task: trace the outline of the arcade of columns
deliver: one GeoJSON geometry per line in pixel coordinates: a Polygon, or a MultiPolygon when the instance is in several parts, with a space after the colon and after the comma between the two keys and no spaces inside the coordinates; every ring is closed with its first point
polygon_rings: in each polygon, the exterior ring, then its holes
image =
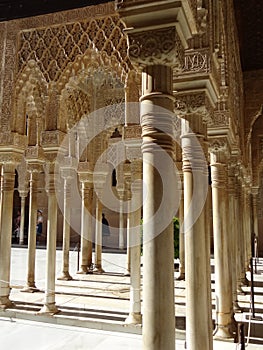
{"type": "Polygon", "coordinates": [[[180,226],[180,279],[186,279],[186,345],[192,350],[212,349],[213,336],[220,338],[231,338],[235,329],[234,312],[238,312],[237,293],[247,281],[245,276],[251,254],[251,213],[253,209],[254,231],[256,235],[258,182],[252,183],[249,155],[243,137],[243,118],[242,81],[233,14],[232,2],[204,1],[174,1],[118,1],[106,4],[67,12],[63,18],[56,14],[0,24],[1,65],[3,69],[0,80],[1,122],[0,161],[1,165],[0,268],[0,305],[3,309],[12,307],[10,296],[10,267],[15,169],[18,174],[18,188],[21,199],[21,227],[25,217],[25,197],[29,198],[28,256],[25,292],[38,290],[35,281],[35,270],[37,193],[41,180],[45,180],[47,208],[47,273],[45,302],[40,313],[56,314],[55,282],[56,268],[61,268],[61,279],[70,280],[69,251],[71,224],[72,196],[74,191],[80,192],[79,223],[81,252],[79,273],[89,273],[93,263],[95,272],[103,273],[102,258],[102,211],[107,199],[112,170],[116,169],[117,185],[111,192],[118,200],[114,210],[119,213],[118,242],[120,248],[124,247],[124,214],[127,210],[127,272],[131,277],[131,305],[127,323],[143,323],[143,349],[175,349],[174,269],[173,230],[171,222],[173,203],[177,203],[180,226]],[[141,310],[140,279],[140,229],[142,192],[141,178],[149,196],[143,202],[143,310],[141,310]],[[63,215],[63,263],[61,267],[55,267],[58,206],[63,215]],[[212,246],[215,260],[216,329],[212,325],[210,255],[212,246]],[[180,192],[174,178],[174,163],[179,171],[180,192]],[[95,239],[95,261],[92,263],[92,243],[95,239]],[[162,227],[160,218],[167,217],[169,222],[162,227]],[[161,166],[161,175],[154,169],[161,166]],[[57,178],[61,184],[57,192],[57,178]],[[253,194],[253,208],[250,199],[253,194]]]}

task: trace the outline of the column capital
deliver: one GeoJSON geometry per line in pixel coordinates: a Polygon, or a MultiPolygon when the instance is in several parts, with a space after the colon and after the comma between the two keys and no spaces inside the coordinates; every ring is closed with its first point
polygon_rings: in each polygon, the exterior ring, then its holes
{"type": "Polygon", "coordinates": [[[130,44],[128,50],[129,56],[133,64],[139,66],[139,68],[143,69],[147,66],[154,65],[165,65],[172,66],[176,70],[180,71],[183,66],[184,50],[177,32],[175,26],[168,26],[170,27],[148,29],[132,30],[128,30],[128,35],[130,44]]]}
{"type": "Polygon", "coordinates": [[[31,162],[34,163],[39,163],[43,164],[45,161],[45,154],[41,146],[35,145],[37,146],[28,146],[28,147],[25,151],[25,158],[27,163],[30,164],[31,162]]]}
{"type": "Polygon", "coordinates": [[[48,195],[49,193],[50,195],[55,193],[55,176],[56,172],[55,167],[55,162],[47,162],[44,167],[46,182],[45,189],[48,195]]]}
{"type": "Polygon", "coordinates": [[[70,179],[74,178],[75,173],[75,169],[74,168],[66,167],[61,167],[60,170],[61,177],[65,180],[72,180],[70,179]]]}
{"type": "Polygon", "coordinates": [[[31,163],[31,162],[27,164],[27,171],[30,175],[32,173],[36,174],[40,173],[43,169],[43,168],[42,164],[37,162],[33,163],[31,163]]]}
{"type": "Polygon", "coordinates": [[[213,138],[209,139],[209,145],[210,161],[211,165],[215,164],[216,163],[222,163],[226,164],[229,159],[229,152],[227,139],[224,137],[220,138],[213,138]]]}
{"type": "Polygon", "coordinates": [[[17,166],[21,161],[22,155],[21,155],[17,153],[7,152],[8,153],[2,152],[0,152],[0,164],[7,169],[10,167],[12,168],[17,166]]]}
{"type": "Polygon", "coordinates": [[[202,117],[204,123],[208,123],[212,120],[213,104],[210,99],[206,91],[207,90],[194,90],[190,92],[175,92],[175,106],[174,110],[176,114],[185,119],[190,115],[196,116],[198,115],[202,117]]]}
{"type": "Polygon", "coordinates": [[[259,187],[257,186],[252,186],[251,188],[251,192],[253,196],[253,197],[257,197],[259,193],[259,187]]]}
{"type": "Polygon", "coordinates": [[[1,174],[2,178],[1,182],[2,190],[5,191],[13,191],[14,189],[15,171],[15,165],[10,163],[3,163],[1,169],[1,174]]]}

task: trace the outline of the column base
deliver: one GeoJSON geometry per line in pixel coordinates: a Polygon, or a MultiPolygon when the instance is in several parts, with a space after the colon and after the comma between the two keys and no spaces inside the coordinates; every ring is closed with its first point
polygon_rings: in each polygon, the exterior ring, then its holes
{"type": "Polygon", "coordinates": [[[53,304],[45,304],[37,314],[42,315],[44,314],[49,315],[53,315],[59,313],[60,311],[57,307],[55,303],[51,303],[53,304]]]}
{"type": "Polygon", "coordinates": [[[180,273],[180,275],[175,279],[178,280],[185,280],[185,273],[180,273]]]}
{"type": "Polygon", "coordinates": [[[250,282],[247,278],[246,275],[241,281],[241,285],[244,286],[249,286],[250,282]]]}
{"type": "Polygon", "coordinates": [[[15,305],[15,303],[10,300],[8,296],[4,296],[0,297],[0,309],[4,310],[9,308],[13,308],[15,305]]]}
{"type": "Polygon", "coordinates": [[[97,273],[101,273],[99,274],[106,272],[102,269],[101,265],[95,265],[93,271],[93,272],[97,273]]]}
{"type": "Polygon", "coordinates": [[[234,313],[241,313],[242,311],[242,310],[238,304],[238,301],[234,301],[233,304],[233,309],[234,313]]]}
{"type": "Polygon", "coordinates": [[[229,326],[217,326],[216,330],[213,337],[216,340],[229,339],[233,338],[233,334],[231,330],[231,325],[227,325],[229,326]]]}
{"type": "Polygon", "coordinates": [[[56,279],[59,280],[64,280],[68,281],[73,279],[71,275],[70,276],[69,272],[62,272],[62,275],[56,279]]]}
{"type": "Polygon", "coordinates": [[[77,274],[87,274],[88,273],[88,269],[87,265],[81,265],[79,271],[77,271],[77,274]]]}
{"type": "Polygon", "coordinates": [[[79,270],[78,272],[77,270],[77,274],[92,274],[93,272],[93,270],[89,267],[85,265],[82,265],[79,270]]]}
{"type": "Polygon", "coordinates": [[[126,317],[125,324],[142,324],[142,314],[140,313],[135,313],[131,312],[127,318],[126,317]]]}
{"type": "Polygon", "coordinates": [[[41,290],[39,289],[35,286],[34,287],[32,286],[25,286],[22,290],[21,288],[21,292],[26,292],[31,293],[38,292],[41,290]]]}

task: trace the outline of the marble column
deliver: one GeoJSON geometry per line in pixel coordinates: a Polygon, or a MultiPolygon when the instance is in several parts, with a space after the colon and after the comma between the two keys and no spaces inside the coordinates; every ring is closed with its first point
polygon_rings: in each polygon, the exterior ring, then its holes
{"type": "Polygon", "coordinates": [[[33,292],[38,291],[35,284],[35,267],[36,245],[36,234],[37,212],[37,198],[38,180],[40,168],[38,165],[34,166],[30,165],[28,169],[29,173],[29,216],[28,239],[28,247],[27,270],[27,280],[26,285],[23,291],[28,292],[33,292]]]}
{"type": "Polygon", "coordinates": [[[241,177],[240,201],[240,205],[241,231],[242,256],[241,254],[242,261],[241,263],[242,269],[242,278],[241,276],[242,285],[247,286],[249,285],[249,282],[247,278],[246,273],[249,269],[249,262],[247,246],[247,226],[246,219],[247,221],[246,204],[246,197],[245,190],[244,175],[245,174],[241,173],[242,179],[241,177]]]}
{"type": "Polygon", "coordinates": [[[182,195],[179,208],[179,259],[180,263],[179,268],[179,275],[177,279],[178,280],[184,280],[185,278],[185,236],[183,228],[184,214],[184,196],[183,187],[182,189],[182,195]]]}
{"type": "Polygon", "coordinates": [[[48,209],[47,232],[47,242],[46,265],[46,284],[45,291],[44,304],[42,308],[39,312],[41,314],[48,314],[52,315],[59,312],[55,302],[55,290],[56,268],[56,249],[57,227],[57,200],[55,190],[55,180],[54,163],[46,163],[46,190],[48,198],[48,209]]]}
{"type": "Polygon", "coordinates": [[[215,338],[233,338],[233,306],[232,283],[232,279],[230,267],[231,260],[230,257],[230,248],[229,235],[230,231],[228,219],[229,207],[227,192],[227,168],[226,164],[227,160],[227,155],[224,150],[211,149],[210,156],[212,183],[212,195],[213,217],[214,245],[215,271],[215,286],[216,308],[216,327],[215,338]]]}
{"type": "Polygon", "coordinates": [[[173,142],[170,133],[172,129],[172,113],[174,100],[172,94],[172,69],[167,66],[157,64],[144,68],[142,75],[141,120],[142,130],[143,180],[145,200],[143,206],[143,266],[144,270],[143,287],[143,350],[158,350],[162,349],[175,350],[175,319],[174,296],[174,256],[173,225],[172,220],[174,213],[173,207],[176,185],[173,175],[173,142]],[[159,173],[162,168],[162,174],[159,173]]]}
{"type": "Polygon", "coordinates": [[[127,324],[142,324],[141,303],[141,270],[140,266],[141,258],[141,233],[140,222],[141,218],[142,196],[142,187],[141,182],[135,183],[135,181],[141,179],[142,172],[141,161],[134,161],[131,166],[132,176],[132,182],[134,182],[131,199],[130,228],[129,240],[130,260],[130,309],[129,315],[125,322],[127,324]]]}
{"type": "Polygon", "coordinates": [[[251,205],[251,190],[248,177],[246,177],[245,194],[245,212],[244,210],[245,216],[245,234],[246,254],[247,259],[246,261],[246,265],[249,271],[250,267],[250,261],[252,254],[252,248],[251,244],[252,232],[253,231],[251,223],[252,210],[251,205]]]}
{"type": "Polygon", "coordinates": [[[204,140],[206,133],[206,125],[203,121],[203,116],[195,113],[183,116],[182,121],[182,142],[184,185],[184,223],[185,245],[185,269],[186,291],[186,346],[192,350],[212,349],[211,306],[211,297],[209,294],[209,287],[211,282],[207,265],[210,264],[207,246],[206,215],[206,206],[205,208],[208,181],[207,176],[207,166],[205,157],[204,140]]]}
{"type": "Polygon", "coordinates": [[[126,270],[124,274],[126,276],[130,276],[131,268],[131,255],[130,242],[131,236],[130,238],[132,224],[131,219],[132,221],[131,210],[131,204],[130,206],[131,196],[130,190],[131,189],[127,188],[127,245],[126,264],[126,270]]]}
{"type": "Polygon", "coordinates": [[[102,267],[102,204],[100,201],[98,197],[97,196],[96,203],[96,219],[95,238],[95,262],[94,269],[93,271],[97,273],[103,273],[104,271],[102,267]]]}
{"type": "Polygon", "coordinates": [[[120,189],[116,189],[118,190],[119,198],[119,249],[124,249],[124,215],[123,211],[124,203],[124,190],[120,189]]]}
{"type": "Polygon", "coordinates": [[[81,252],[80,261],[81,259],[79,274],[83,274],[92,273],[92,241],[93,243],[92,234],[92,225],[91,218],[92,212],[93,192],[92,183],[85,181],[82,178],[81,183],[81,194],[82,198],[81,217],[81,252]]]}
{"type": "MultiPolygon", "coordinates": [[[[243,220],[239,219],[237,223],[238,237],[237,236],[238,242],[237,250],[238,258],[238,262],[237,267],[238,265],[237,274],[237,283],[238,291],[243,294],[242,285],[247,285],[246,274],[245,258],[244,247],[244,243],[243,224],[243,220]]],[[[236,195],[237,213],[237,217],[242,219],[243,215],[243,209],[242,190],[241,179],[237,179],[236,190],[236,195]]]]}
{"type": "Polygon", "coordinates": [[[14,305],[10,299],[10,278],[11,256],[12,225],[13,201],[14,188],[15,174],[15,165],[7,163],[3,163],[1,169],[1,201],[0,205],[1,209],[0,226],[1,224],[0,237],[0,257],[1,261],[0,268],[0,308],[3,309],[9,308],[14,305]]]}
{"type": "Polygon", "coordinates": [[[235,164],[232,160],[229,165],[228,174],[229,172],[228,179],[229,206],[228,227],[232,227],[229,233],[230,237],[230,257],[231,261],[230,263],[232,275],[232,284],[233,302],[233,306],[234,312],[240,312],[241,310],[238,304],[237,291],[237,264],[238,266],[237,251],[238,239],[237,222],[238,220],[236,207],[235,188],[236,190],[235,184],[236,180],[234,172],[235,172],[235,164]]]}
{"type": "Polygon", "coordinates": [[[70,217],[71,213],[70,198],[70,194],[71,182],[73,178],[74,174],[74,170],[69,168],[61,169],[61,175],[64,181],[64,200],[63,205],[64,203],[63,214],[63,238],[62,261],[62,271],[61,276],[57,280],[72,280],[72,277],[69,272],[69,262],[70,240],[70,217]]]}
{"type": "Polygon", "coordinates": [[[254,245],[253,249],[254,255],[254,257],[258,257],[258,187],[253,187],[252,190],[252,196],[253,222],[253,240],[252,244],[254,245]]]}
{"type": "Polygon", "coordinates": [[[26,198],[28,194],[28,191],[19,191],[20,196],[21,200],[21,216],[20,227],[20,231],[19,244],[22,245],[24,244],[24,238],[25,220],[25,204],[26,198]]]}

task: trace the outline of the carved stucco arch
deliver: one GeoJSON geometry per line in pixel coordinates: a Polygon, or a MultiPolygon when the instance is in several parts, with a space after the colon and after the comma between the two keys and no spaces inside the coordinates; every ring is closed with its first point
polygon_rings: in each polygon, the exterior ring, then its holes
{"type": "Polygon", "coordinates": [[[263,159],[262,159],[258,167],[258,171],[256,175],[257,176],[253,176],[253,186],[261,188],[260,187],[262,186],[261,181],[263,173],[263,159]]]}
{"type": "Polygon", "coordinates": [[[13,127],[13,131],[18,133],[22,135],[26,135],[26,114],[34,112],[34,114],[44,120],[45,112],[45,99],[47,94],[47,90],[48,86],[39,68],[35,62],[31,59],[17,78],[15,89],[15,99],[14,112],[13,127]]]}
{"type": "Polygon", "coordinates": [[[261,159],[260,166],[254,162],[253,163],[252,154],[252,145],[251,140],[252,142],[253,129],[255,125],[255,124],[259,119],[263,117],[263,105],[261,105],[258,111],[252,119],[250,126],[249,132],[247,137],[246,146],[246,150],[251,168],[253,176],[253,185],[257,185],[259,184],[260,174],[261,170],[262,172],[262,168],[259,168],[263,166],[262,160],[261,159]]]}
{"type": "MultiPolygon", "coordinates": [[[[95,49],[91,49],[81,56],[77,56],[74,62],[68,64],[56,85],[59,93],[60,99],[59,117],[58,124],[61,129],[71,128],[80,121],[82,117],[87,116],[95,110],[109,105],[113,105],[112,110],[118,114],[118,105],[125,101],[125,85],[130,75],[134,77],[135,73],[131,75],[131,70],[126,74],[118,63],[115,56],[108,57],[104,52],[100,52],[95,49]],[[94,76],[99,72],[107,76],[111,76],[117,85],[111,88],[111,84],[106,82],[101,89],[99,103],[94,103],[94,83],[95,85],[94,76]]],[[[105,127],[105,131],[94,139],[89,146],[89,154],[92,149],[97,151],[100,149],[99,153],[105,150],[107,146],[107,141],[114,129],[107,129],[107,118],[111,119],[112,124],[115,117],[114,112],[109,117],[108,113],[111,109],[106,109],[102,127],[105,127]]],[[[92,161],[95,156],[90,154],[87,158],[92,161]]],[[[116,121],[116,126],[119,126],[118,121],[116,121]]],[[[132,84],[133,80],[128,83],[132,84]]],[[[92,128],[96,128],[95,124],[92,128]]]]}
{"type": "Polygon", "coordinates": [[[250,125],[249,132],[247,138],[246,147],[249,147],[250,141],[251,143],[251,138],[253,130],[253,127],[255,123],[259,118],[263,116],[263,104],[262,104],[259,109],[255,116],[253,117],[251,122],[250,125]]]}

